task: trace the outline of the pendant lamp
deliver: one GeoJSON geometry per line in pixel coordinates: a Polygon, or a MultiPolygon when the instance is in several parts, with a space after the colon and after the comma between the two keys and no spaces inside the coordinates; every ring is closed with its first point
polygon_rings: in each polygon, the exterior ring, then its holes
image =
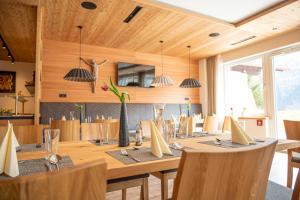
{"type": "Polygon", "coordinates": [[[79,60],[79,66],[71,69],[64,77],[64,79],[69,81],[84,82],[93,82],[95,80],[93,76],[90,71],[81,68],[81,36],[82,26],[78,26],[80,33],[80,48],[79,55],[80,53],[79,60]]]}
{"type": "Polygon", "coordinates": [[[189,78],[184,79],[180,85],[179,87],[184,88],[196,88],[201,87],[201,85],[199,81],[195,79],[191,78],[190,73],[190,50],[191,46],[187,46],[187,47],[189,50],[189,78]]]}
{"type": "Polygon", "coordinates": [[[161,61],[162,71],[162,75],[158,76],[155,77],[151,84],[151,86],[158,87],[165,87],[174,85],[174,84],[173,80],[169,77],[170,76],[164,75],[163,68],[163,41],[160,41],[161,45],[161,61]]]}

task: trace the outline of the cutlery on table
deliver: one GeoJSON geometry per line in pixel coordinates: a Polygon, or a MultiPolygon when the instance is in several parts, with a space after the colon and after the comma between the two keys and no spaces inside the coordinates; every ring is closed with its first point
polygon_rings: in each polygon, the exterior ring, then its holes
{"type": "Polygon", "coordinates": [[[48,161],[46,161],[45,165],[50,172],[52,172],[52,170],[51,166],[50,166],[48,161]]]}
{"type": "Polygon", "coordinates": [[[128,157],[137,162],[141,162],[142,161],[138,159],[129,154],[128,153],[126,150],[127,149],[121,149],[121,154],[128,157]]]}
{"type": "Polygon", "coordinates": [[[219,145],[223,144],[221,142],[222,140],[218,138],[215,139],[217,140],[213,142],[216,144],[219,145]]]}
{"type": "Polygon", "coordinates": [[[171,144],[170,143],[170,148],[177,150],[181,150],[184,149],[184,145],[180,143],[176,142],[175,142],[171,144]]]}
{"type": "Polygon", "coordinates": [[[51,155],[49,159],[49,161],[50,163],[55,165],[56,166],[58,171],[59,171],[59,167],[58,163],[59,159],[58,159],[57,155],[53,154],[55,155],[51,155]]]}

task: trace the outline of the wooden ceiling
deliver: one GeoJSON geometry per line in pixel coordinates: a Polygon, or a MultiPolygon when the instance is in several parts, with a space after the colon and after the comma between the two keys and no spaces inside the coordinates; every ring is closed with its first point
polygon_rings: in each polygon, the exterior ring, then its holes
{"type": "MultiPolygon", "coordinates": [[[[193,13],[170,6],[163,5],[155,1],[147,0],[89,0],[96,3],[99,7],[95,10],[89,10],[83,9],[80,5],[83,0],[48,0],[43,2],[45,7],[44,26],[44,39],[74,42],[79,42],[79,33],[76,26],[81,25],[84,27],[82,35],[83,37],[83,43],[93,45],[116,48],[148,53],[160,53],[160,47],[159,40],[165,40],[164,53],[171,56],[187,56],[188,52],[186,46],[191,45],[192,58],[199,58],[213,55],[246,45],[291,30],[300,28],[300,1],[291,0],[287,0],[279,4],[246,19],[236,24],[231,24],[198,14],[193,13]],[[123,21],[138,4],[144,7],[129,24],[123,23],[123,21]],[[230,45],[242,39],[255,35],[255,38],[237,45],[230,45]],[[221,36],[214,38],[207,36],[213,32],[219,32],[221,36]]],[[[1,5],[0,24],[0,31],[6,39],[9,46],[11,42],[13,53],[17,60],[34,60],[32,57],[33,48],[27,52],[17,50],[20,49],[30,49],[35,35],[32,31],[36,23],[33,19],[36,15],[36,11],[31,5],[34,0],[30,0],[31,4],[24,7],[22,12],[14,9],[7,9],[1,5]],[[26,39],[27,42],[17,42],[16,38],[21,38],[25,40],[25,36],[29,36],[30,33],[31,39],[26,39]],[[31,46],[27,44],[31,41],[31,46]]]]}
{"type": "MultiPolygon", "coordinates": [[[[6,1],[0,0],[0,32],[16,61],[31,62],[35,62],[35,49],[36,27],[37,7],[32,5],[26,5],[20,2],[10,1],[6,1]]],[[[11,60],[7,56],[7,50],[0,48],[0,60],[11,60]]],[[[1,41],[0,43],[1,47],[2,45],[1,41]]]]}

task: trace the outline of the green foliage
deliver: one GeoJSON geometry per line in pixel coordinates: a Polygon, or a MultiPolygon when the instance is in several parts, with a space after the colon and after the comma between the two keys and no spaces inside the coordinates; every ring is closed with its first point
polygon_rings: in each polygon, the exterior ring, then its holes
{"type": "Polygon", "coordinates": [[[248,83],[248,84],[252,92],[257,108],[263,108],[264,99],[263,96],[263,88],[262,86],[260,77],[256,76],[247,75],[248,83]]]}
{"type": "Polygon", "coordinates": [[[119,99],[121,103],[125,103],[126,99],[126,96],[130,102],[130,95],[126,92],[120,92],[114,84],[110,76],[110,85],[108,86],[110,91],[114,93],[119,99]]]}

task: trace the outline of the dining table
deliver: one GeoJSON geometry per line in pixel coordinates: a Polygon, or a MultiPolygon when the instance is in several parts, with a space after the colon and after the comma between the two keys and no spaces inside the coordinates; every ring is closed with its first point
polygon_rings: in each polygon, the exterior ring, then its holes
{"type": "MultiPolygon", "coordinates": [[[[96,145],[89,141],[68,141],[68,142],[59,142],[58,154],[61,156],[69,156],[75,166],[100,159],[105,159],[107,164],[107,179],[113,179],[161,171],[165,170],[176,169],[178,168],[181,156],[144,162],[137,162],[129,164],[120,161],[107,152],[125,149],[133,149],[136,143],[132,143],[127,147],[119,147],[118,144],[100,145],[96,145]]],[[[245,150],[253,148],[254,145],[250,145],[238,148],[225,148],[215,145],[204,144],[203,142],[207,141],[222,140],[226,140],[230,139],[230,135],[225,134],[221,135],[216,135],[200,137],[192,137],[177,139],[174,141],[180,144],[190,151],[209,151],[213,152],[226,151],[235,151],[241,149],[245,150]]],[[[23,152],[18,152],[17,154],[18,160],[28,160],[44,158],[47,152],[42,150],[41,151],[23,152]]],[[[300,147],[300,141],[294,140],[278,140],[276,147],[277,152],[289,149],[300,147]]],[[[142,147],[151,147],[151,143],[150,140],[143,142],[142,147]]],[[[266,142],[274,141],[276,139],[266,138],[262,140],[266,142]]]]}

